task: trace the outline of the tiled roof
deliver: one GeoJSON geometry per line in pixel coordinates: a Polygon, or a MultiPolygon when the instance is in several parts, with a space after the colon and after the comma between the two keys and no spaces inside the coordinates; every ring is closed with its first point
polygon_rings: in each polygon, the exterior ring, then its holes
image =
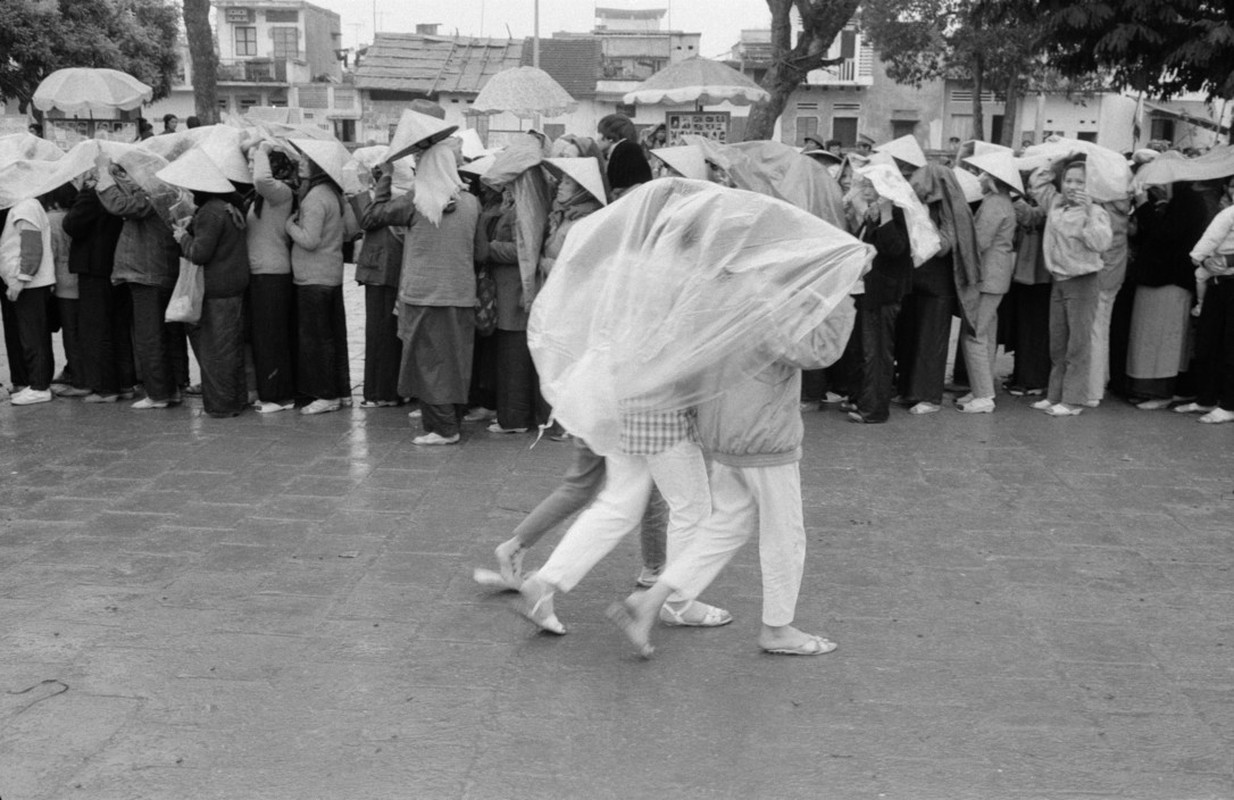
{"type": "Polygon", "coordinates": [[[378,33],[355,75],[356,88],[411,92],[431,96],[443,92],[476,94],[491,76],[502,70],[520,66],[525,40],[437,36],[401,33],[378,33]]]}
{"type": "MultiPolygon", "coordinates": [[[[601,40],[597,38],[572,38],[541,38],[540,43],[540,67],[552,77],[576,100],[594,99],[596,95],[596,84],[601,68],[601,40]]],[[[531,67],[533,59],[533,43],[529,38],[524,44],[522,65],[531,67]]]]}

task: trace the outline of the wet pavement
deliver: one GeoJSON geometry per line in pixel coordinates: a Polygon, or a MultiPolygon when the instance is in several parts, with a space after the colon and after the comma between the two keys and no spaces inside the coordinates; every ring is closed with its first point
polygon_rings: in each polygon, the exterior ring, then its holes
{"type": "MultiPolygon", "coordinates": [[[[1053,419],[1003,395],[996,414],[911,416],[898,409],[887,426],[853,425],[835,410],[808,414],[803,481],[809,548],[798,625],[838,641],[838,651],[818,658],[767,657],[756,648],[760,601],[756,545],[747,546],[705,596],[735,613],[733,625],[715,630],[659,629],[655,659],[641,662],[603,616],[605,605],[629,592],[640,564],[633,537],[557,605],[569,635],[539,635],[470,576],[567,466],[570,445],[491,435],[471,422],[459,447],[417,449],[404,408],[208,419],[197,400],[180,409],[142,412],[65,400],[22,409],[0,404],[0,796],[7,800],[156,798],[863,798],[1025,800],[1029,798],[1234,799],[1234,425],[1207,426],[1170,412],[1142,412],[1114,400],[1077,418],[1053,419]]],[[[351,292],[352,328],[361,321],[351,292]]]]}

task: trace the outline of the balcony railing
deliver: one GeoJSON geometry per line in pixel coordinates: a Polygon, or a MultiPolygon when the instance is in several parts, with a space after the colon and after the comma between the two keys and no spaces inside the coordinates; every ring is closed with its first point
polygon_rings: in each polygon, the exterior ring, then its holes
{"type": "Polygon", "coordinates": [[[276,60],[268,58],[254,58],[252,59],[220,60],[218,67],[218,81],[223,82],[272,83],[287,83],[289,72],[287,60],[276,60]]]}

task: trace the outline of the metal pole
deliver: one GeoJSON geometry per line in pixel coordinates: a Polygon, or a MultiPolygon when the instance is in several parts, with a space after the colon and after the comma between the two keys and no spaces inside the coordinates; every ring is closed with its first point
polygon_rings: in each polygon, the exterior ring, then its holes
{"type": "Polygon", "coordinates": [[[533,67],[540,68],[540,43],[539,36],[540,32],[539,19],[539,11],[540,7],[539,0],[534,0],[534,20],[533,43],[533,67]]]}
{"type": "Polygon", "coordinates": [[[372,0],[372,9],[373,31],[373,37],[375,42],[377,30],[377,0],[372,0]]]}

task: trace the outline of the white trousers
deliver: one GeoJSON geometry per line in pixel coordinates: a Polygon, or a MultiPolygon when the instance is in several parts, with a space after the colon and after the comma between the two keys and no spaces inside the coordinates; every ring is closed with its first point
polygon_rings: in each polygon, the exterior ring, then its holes
{"type": "Polygon", "coordinates": [[[803,518],[799,463],[768,467],[739,468],[713,462],[711,472],[712,514],[697,531],[691,545],[675,560],[671,554],[661,579],[679,591],[682,596],[693,600],[708,586],[758,526],[759,550],[763,587],[763,624],[776,627],[792,624],[803,575],[806,541],[803,518]]]}
{"type": "Polygon", "coordinates": [[[682,441],[668,451],[652,456],[611,455],[606,458],[606,479],[604,487],[590,506],[580,514],[536,576],[563,592],[568,592],[627,535],[639,526],[654,482],[670,508],[667,532],[667,560],[669,564],[689,546],[699,525],[708,518],[711,510],[711,500],[704,457],[698,445],[682,441]]]}
{"type": "Polygon", "coordinates": [[[1104,397],[1106,385],[1109,379],[1109,338],[1113,307],[1118,288],[1110,290],[1103,289],[1099,292],[1096,314],[1091,335],[1091,354],[1088,388],[1088,400],[1093,401],[1101,401],[1104,397]]]}

